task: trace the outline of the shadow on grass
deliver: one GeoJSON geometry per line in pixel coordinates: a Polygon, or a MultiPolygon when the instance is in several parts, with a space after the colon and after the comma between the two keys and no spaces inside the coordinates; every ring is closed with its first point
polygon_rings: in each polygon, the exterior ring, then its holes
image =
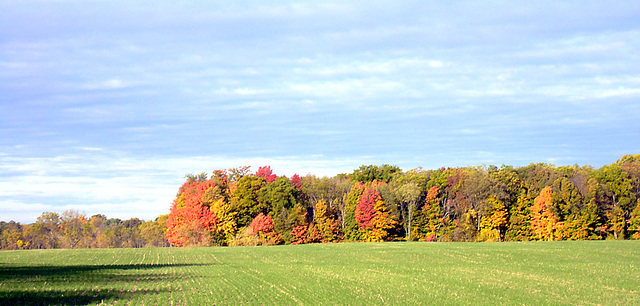
{"type": "Polygon", "coordinates": [[[171,282],[181,278],[175,274],[167,273],[161,269],[175,267],[202,266],[202,264],[139,264],[117,265],[53,265],[16,266],[0,264],[0,305],[83,305],[121,298],[126,293],[124,298],[129,299],[136,295],[157,294],[159,290],[138,289],[132,292],[120,289],[129,285],[138,287],[144,283],[161,282],[171,282]],[[96,287],[101,289],[90,289],[96,287]]]}
{"type": "Polygon", "coordinates": [[[116,265],[62,265],[58,266],[48,265],[18,266],[13,266],[0,263],[0,282],[8,280],[13,280],[21,278],[36,278],[59,277],[66,276],[70,277],[87,275],[92,274],[103,274],[108,271],[115,272],[118,270],[134,270],[157,269],[174,267],[199,266],[203,264],[138,264],[116,265]]]}
{"type": "Polygon", "coordinates": [[[130,295],[138,295],[157,294],[166,290],[138,290],[134,292],[124,292],[105,289],[104,290],[93,291],[56,290],[42,291],[35,293],[31,291],[15,290],[8,293],[4,293],[0,294],[0,305],[81,305],[107,303],[112,303],[121,298],[131,298],[130,295]]]}

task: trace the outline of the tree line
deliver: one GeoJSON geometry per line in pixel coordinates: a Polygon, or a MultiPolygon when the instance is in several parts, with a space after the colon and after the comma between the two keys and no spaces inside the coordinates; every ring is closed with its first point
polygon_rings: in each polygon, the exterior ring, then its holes
{"type": "Polygon", "coordinates": [[[364,165],[350,173],[327,177],[293,175],[289,177],[275,175],[268,165],[253,172],[248,166],[187,175],[170,208],[170,212],[154,221],[110,221],[100,214],[89,219],[76,213],[44,213],[33,225],[0,222],[0,237],[3,249],[71,247],[218,246],[293,244],[353,241],[499,241],[640,239],[640,154],[623,156],[614,163],[597,169],[591,166],[561,166],[539,163],[521,167],[505,166],[475,166],[426,170],[419,168],[406,171],[391,165],[364,165]]]}
{"type": "Polygon", "coordinates": [[[311,175],[276,176],[268,165],[251,174],[248,167],[213,171],[210,178],[206,173],[188,175],[171,207],[167,223],[167,240],[175,246],[296,244],[350,241],[498,241],[640,239],[640,154],[624,156],[614,163],[597,169],[590,166],[561,166],[539,163],[522,167],[502,166],[486,166],[447,168],[433,170],[413,169],[405,172],[393,165],[362,166],[351,173],[321,178],[311,175]]]}
{"type": "Polygon", "coordinates": [[[155,221],[145,221],[135,218],[124,220],[116,218],[108,218],[104,215],[98,214],[87,218],[85,214],[72,210],[67,210],[60,214],[53,212],[46,212],[37,218],[36,222],[26,225],[12,221],[8,222],[0,222],[0,249],[8,250],[27,249],[83,248],[124,248],[157,247],[170,246],[165,237],[167,215],[160,216],[155,221]]]}

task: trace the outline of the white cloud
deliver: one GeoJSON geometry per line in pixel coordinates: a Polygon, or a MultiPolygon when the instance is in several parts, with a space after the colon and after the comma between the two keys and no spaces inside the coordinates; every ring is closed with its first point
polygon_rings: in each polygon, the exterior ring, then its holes
{"type": "Polygon", "coordinates": [[[103,148],[95,147],[80,147],[81,150],[88,151],[103,151],[103,148]]]}
{"type": "Polygon", "coordinates": [[[597,92],[593,94],[593,97],[598,98],[607,98],[623,96],[639,96],[640,94],[640,88],[628,88],[620,87],[616,89],[607,89],[597,92]]]}
{"type": "Polygon", "coordinates": [[[89,83],[84,86],[84,88],[91,90],[98,90],[119,89],[128,87],[129,85],[124,82],[123,80],[119,79],[111,79],[101,82],[93,83],[89,83]]]}
{"type": "Polygon", "coordinates": [[[324,156],[288,156],[268,158],[245,158],[218,156],[136,158],[118,153],[89,150],[90,154],[44,158],[27,158],[0,156],[0,173],[3,177],[0,181],[0,210],[4,221],[11,219],[24,222],[30,222],[43,212],[50,211],[61,212],[68,209],[84,211],[88,214],[105,214],[109,217],[154,219],[157,215],[168,213],[170,205],[187,173],[211,172],[217,169],[226,169],[246,165],[253,166],[251,171],[256,171],[259,166],[270,165],[276,174],[290,176],[297,173],[301,175],[312,174],[320,176],[332,176],[339,173],[350,172],[366,159],[357,159],[358,162],[335,159],[329,159],[324,156]]]}

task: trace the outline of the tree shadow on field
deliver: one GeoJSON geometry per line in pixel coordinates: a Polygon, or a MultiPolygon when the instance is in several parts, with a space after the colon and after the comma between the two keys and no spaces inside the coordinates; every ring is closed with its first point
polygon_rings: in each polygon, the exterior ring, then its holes
{"type": "Polygon", "coordinates": [[[137,264],[115,265],[44,265],[22,266],[17,266],[0,263],[0,282],[8,280],[37,278],[58,277],[67,276],[65,277],[84,276],[92,273],[104,275],[107,271],[130,270],[135,270],[156,269],[173,267],[200,266],[204,264],[137,264]]]}
{"type": "MultiPolygon", "coordinates": [[[[103,302],[110,303],[120,298],[122,294],[120,291],[116,291],[105,289],[104,290],[92,291],[56,290],[44,291],[36,292],[23,290],[6,293],[0,294],[0,305],[83,305],[94,304],[103,302]]],[[[169,290],[164,289],[162,290],[138,290],[133,293],[128,294],[140,295],[155,294],[169,290]]],[[[129,295],[127,298],[131,298],[129,295]]]]}
{"type": "Polygon", "coordinates": [[[144,289],[138,288],[133,291],[128,291],[121,288],[116,288],[116,284],[124,285],[131,284],[131,287],[144,287],[145,283],[172,282],[180,277],[162,270],[164,268],[194,266],[198,266],[202,264],[139,264],[117,265],[77,265],[15,266],[0,263],[0,305],[83,305],[121,298],[126,291],[127,300],[133,295],[141,295],[156,294],[166,290],[144,289]]]}

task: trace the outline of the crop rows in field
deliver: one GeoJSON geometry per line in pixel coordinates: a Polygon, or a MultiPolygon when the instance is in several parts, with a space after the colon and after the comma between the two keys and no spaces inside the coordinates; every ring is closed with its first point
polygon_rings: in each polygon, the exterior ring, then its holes
{"type": "Polygon", "coordinates": [[[209,248],[103,249],[10,251],[0,252],[0,304],[113,304],[117,305],[162,304],[391,304],[460,303],[487,304],[640,304],[640,243],[632,241],[577,242],[525,243],[369,243],[260,247],[209,248]]]}

